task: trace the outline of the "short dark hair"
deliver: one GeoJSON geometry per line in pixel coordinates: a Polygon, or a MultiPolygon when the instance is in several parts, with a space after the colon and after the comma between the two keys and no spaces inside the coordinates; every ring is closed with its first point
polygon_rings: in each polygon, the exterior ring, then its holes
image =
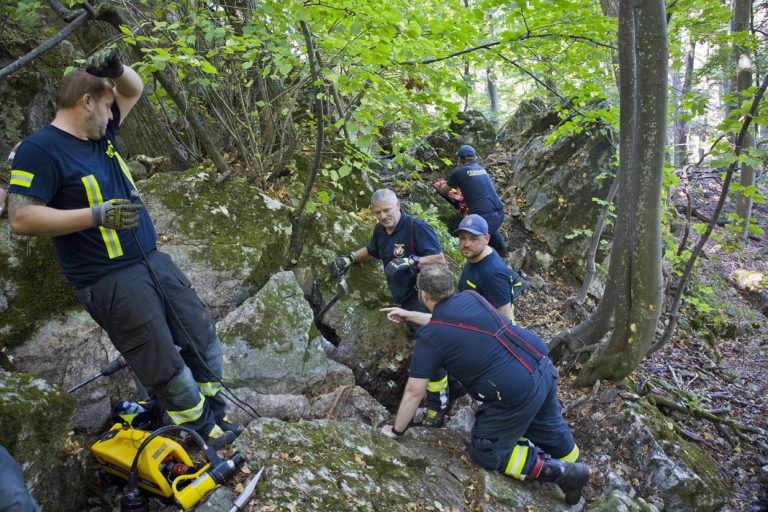
{"type": "Polygon", "coordinates": [[[438,302],[453,295],[454,293],[454,277],[447,265],[434,263],[424,265],[419,272],[417,279],[417,286],[420,290],[425,292],[433,301],[438,302]]]}
{"type": "Polygon", "coordinates": [[[97,77],[83,70],[74,70],[63,77],[58,87],[56,99],[56,110],[63,109],[73,108],[84,94],[90,94],[94,99],[99,100],[105,93],[105,88],[111,84],[104,78],[97,77]]]}

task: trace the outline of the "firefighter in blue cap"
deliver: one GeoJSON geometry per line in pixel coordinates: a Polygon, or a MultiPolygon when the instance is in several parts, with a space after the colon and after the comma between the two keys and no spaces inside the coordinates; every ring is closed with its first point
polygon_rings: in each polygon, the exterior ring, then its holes
{"type": "Polygon", "coordinates": [[[471,214],[463,218],[454,233],[459,239],[459,248],[467,260],[462,270],[459,281],[459,291],[474,290],[515,323],[514,310],[514,302],[528,286],[528,282],[508,266],[496,251],[489,244],[490,237],[487,223],[484,218],[476,214],[471,214]]]}
{"type": "Polygon", "coordinates": [[[445,184],[441,186],[439,192],[444,195],[448,194],[453,188],[459,188],[468,207],[469,213],[482,216],[487,221],[490,237],[490,245],[504,258],[508,250],[508,244],[506,239],[499,229],[504,219],[503,205],[498,195],[491,179],[486,170],[476,162],[476,151],[471,145],[463,145],[456,151],[456,156],[459,167],[452,172],[445,184]]]}
{"type": "Polygon", "coordinates": [[[417,281],[419,298],[431,313],[413,312],[397,308],[383,308],[390,320],[415,322],[425,326],[417,331],[410,367],[410,373],[394,423],[381,428],[381,433],[396,440],[406,432],[426,390],[428,381],[435,369],[443,367],[463,385],[473,398],[481,402],[476,412],[469,451],[472,460],[486,469],[499,471],[516,479],[555,483],[564,491],[567,504],[577,504],[589,479],[590,467],[580,462],[581,457],[570,430],[562,416],[558,395],[557,372],[547,356],[546,345],[537,335],[514,325],[475,291],[455,293],[453,276],[446,265],[427,265],[420,272],[417,281]]]}

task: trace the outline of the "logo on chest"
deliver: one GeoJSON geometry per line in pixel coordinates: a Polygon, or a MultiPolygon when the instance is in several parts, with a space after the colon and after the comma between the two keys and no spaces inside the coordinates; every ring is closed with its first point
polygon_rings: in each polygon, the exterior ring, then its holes
{"type": "Polygon", "coordinates": [[[393,255],[398,258],[403,257],[405,254],[405,247],[404,249],[405,244],[395,244],[394,246],[393,255]]]}
{"type": "Polygon", "coordinates": [[[108,140],[108,144],[107,149],[105,152],[110,158],[114,158],[115,153],[113,145],[111,140],[108,140]]]}

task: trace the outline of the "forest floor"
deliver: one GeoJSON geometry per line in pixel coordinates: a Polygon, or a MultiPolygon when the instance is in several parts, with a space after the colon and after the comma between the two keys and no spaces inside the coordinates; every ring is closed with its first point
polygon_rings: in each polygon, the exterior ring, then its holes
{"type": "MultiPolygon", "coordinates": [[[[730,491],[726,512],[768,511],[768,440],[749,430],[754,426],[768,431],[768,336],[765,316],[756,311],[727,279],[737,269],[768,271],[768,207],[756,204],[753,215],[766,233],[735,252],[724,251],[721,227],[706,245],[690,289],[711,287],[713,291],[702,298],[713,309],[705,313],[687,303],[681,309],[680,325],[668,344],[645,360],[630,376],[639,389],[648,391],[647,382],[663,384],[652,387],[680,406],[680,410],[660,407],[660,411],[675,424],[675,430],[702,451],[709,454],[730,491]],[[701,411],[712,413],[708,420],[701,411]]],[[[599,393],[573,385],[583,360],[570,357],[559,363],[561,381],[560,398],[586,461],[592,465],[593,475],[587,495],[588,502],[604,493],[608,470],[620,474],[637,489],[640,496],[663,509],[659,498],[636,484],[644,480],[637,462],[617,448],[623,443],[609,422],[611,413],[624,408],[622,396],[633,396],[622,383],[600,383],[599,393]]],[[[551,267],[526,269],[544,278],[546,286],[541,289],[528,288],[516,305],[517,318],[523,327],[529,327],[547,340],[586,317],[595,303],[576,306],[573,301],[578,289],[569,269],[555,262],[551,267]]],[[[504,225],[512,248],[526,246],[529,255],[538,250],[547,252],[546,246],[524,229],[520,220],[513,218],[504,225]]],[[[714,179],[699,184],[693,204],[695,214],[702,218],[712,215],[720,190],[714,179]]],[[[685,198],[673,198],[677,206],[686,206],[685,198]]],[[[727,203],[723,218],[730,207],[727,203]]]]}

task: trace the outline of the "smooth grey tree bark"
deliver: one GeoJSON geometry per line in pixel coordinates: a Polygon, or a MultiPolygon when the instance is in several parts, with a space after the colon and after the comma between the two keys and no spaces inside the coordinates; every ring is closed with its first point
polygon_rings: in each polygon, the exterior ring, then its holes
{"type": "Polygon", "coordinates": [[[605,292],[595,313],[584,322],[554,338],[552,345],[567,342],[572,350],[578,350],[578,345],[595,345],[577,380],[578,385],[590,385],[600,379],[620,380],[632,372],[644,358],[653,341],[663,301],[661,227],[661,197],[667,113],[667,31],[664,1],[660,0],[621,0],[619,4],[620,126],[620,164],[618,175],[617,216],[605,292]],[[610,329],[610,338],[602,341],[610,329]]]}
{"type": "MultiPolygon", "coordinates": [[[[748,48],[742,45],[734,45],[733,59],[735,71],[734,85],[737,92],[745,91],[753,85],[752,59],[748,48]]],[[[752,14],[752,0],[733,0],[733,5],[731,31],[732,36],[741,33],[745,35],[749,31],[752,14]]],[[[748,193],[744,194],[737,192],[735,196],[735,212],[741,219],[740,240],[745,243],[748,239],[748,229],[752,208],[752,195],[748,193]]],[[[739,177],[739,184],[743,187],[749,187],[755,185],[756,169],[746,162],[742,162],[739,177]]],[[[755,147],[754,137],[751,131],[746,134],[744,149],[747,154],[755,147]]]]}

